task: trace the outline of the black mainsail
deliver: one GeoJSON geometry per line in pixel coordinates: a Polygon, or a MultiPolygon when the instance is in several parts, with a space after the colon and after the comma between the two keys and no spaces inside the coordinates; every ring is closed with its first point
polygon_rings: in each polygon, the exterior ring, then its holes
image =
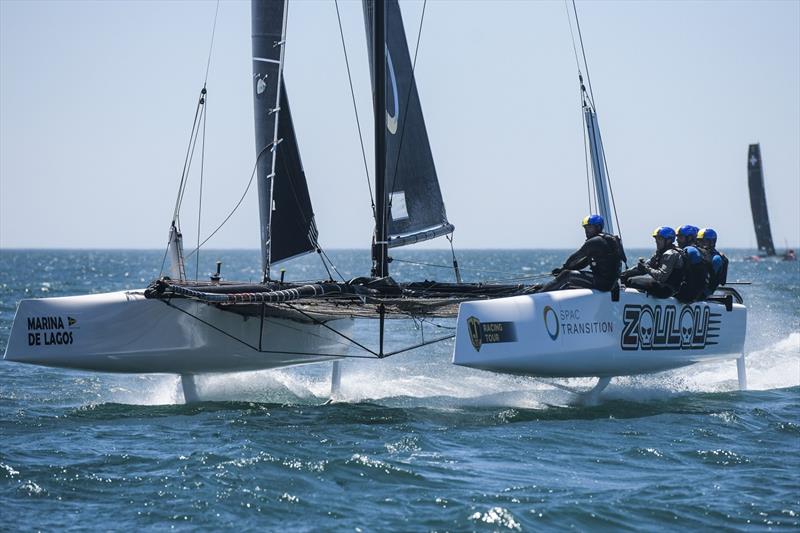
{"type": "MultiPolygon", "coordinates": [[[[385,8],[385,127],[382,132],[385,143],[385,171],[384,176],[385,196],[375,200],[389,206],[386,221],[389,247],[402,246],[452,233],[454,226],[448,222],[423,116],[399,5],[397,0],[386,0],[383,4],[385,8]]],[[[373,26],[374,0],[363,0],[363,5],[373,88],[373,97],[377,95],[374,62],[374,37],[373,26]]]]}
{"type": "Polygon", "coordinates": [[[757,143],[749,145],[748,158],[748,182],[751,207],[756,235],[758,249],[763,252],[768,256],[775,256],[775,250],[772,238],[765,193],[762,162],[760,150],[760,145],[757,143]]]}
{"type": "Polygon", "coordinates": [[[268,278],[271,264],[314,250],[317,245],[317,231],[312,207],[293,126],[285,85],[282,76],[283,56],[287,10],[287,0],[255,0],[252,4],[253,89],[260,219],[261,223],[262,265],[264,279],[268,278]]]}

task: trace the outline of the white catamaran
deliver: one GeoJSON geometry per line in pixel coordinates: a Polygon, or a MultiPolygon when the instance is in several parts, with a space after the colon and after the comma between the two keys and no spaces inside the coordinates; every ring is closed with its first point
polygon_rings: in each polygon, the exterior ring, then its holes
{"type": "MultiPolygon", "coordinates": [[[[297,284],[271,278],[273,264],[316,250],[325,263],[292,120],[283,70],[288,0],[256,0],[252,1],[253,85],[257,173],[261,231],[262,277],[260,284],[222,281],[218,273],[207,282],[186,279],[178,210],[187,178],[183,174],[169,235],[170,277],[160,278],[144,289],[92,295],[23,300],[19,304],[4,358],[9,361],[103,372],[180,374],[186,401],[196,399],[195,374],[255,370],[334,360],[333,382],[339,378],[337,359],[361,350],[361,357],[381,358],[455,337],[454,364],[518,375],[557,377],[598,377],[597,393],[615,376],[653,372],[709,360],[739,358],[740,384],[744,388],[744,343],[746,311],[737,292],[727,288],[707,301],[684,305],[673,299],[654,299],[629,288],[605,293],[581,288],[538,294],[528,285],[462,283],[455,259],[456,283],[419,282],[397,283],[389,275],[389,249],[451,234],[454,228],[447,218],[429,143],[398,0],[363,0],[373,94],[375,133],[375,230],[372,242],[372,275],[347,281],[297,284]],[[390,351],[384,351],[384,320],[410,317],[457,317],[457,332],[390,351]],[[379,325],[377,350],[353,339],[351,331],[355,319],[375,319],[379,325]]],[[[591,149],[595,204],[614,232],[612,199],[594,105],[584,89],[584,115],[591,149]]],[[[205,86],[199,98],[197,118],[204,116],[205,86]]]]}

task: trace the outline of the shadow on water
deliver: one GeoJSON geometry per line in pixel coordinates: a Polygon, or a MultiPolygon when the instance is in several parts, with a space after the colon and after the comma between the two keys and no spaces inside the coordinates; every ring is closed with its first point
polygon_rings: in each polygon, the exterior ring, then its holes
{"type": "MultiPolygon", "coordinates": [[[[510,405],[499,405],[493,402],[481,405],[481,398],[457,398],[444,396],[426,397],[398,397],[367,401],[323,403],[310,404],[306,401],[298,403],[223,401],[208,401],[190,404],[156,405],[134,405],[110,402],[87,405],[65,411],[64,418],[97,420],[152,419],[169,417],[234,418],[248,419],[269,418],[276,424],[293,424],[300,420],[327,424],[392,425],[418,422],[444,425],[453,427],[490,426],[519,423],[578,420],[629,419],[656,417],[662,415],[708,415],[733,409],[754,410],[765,404],[775,405],[787,390],[800,393],[800,386],[784,390],[677,393],[665,398],[642,400],[608,399],[595,406],[541,404],[533,408],[510,405]]],[[[794,404],[800,404],[799,393],[794,404]]]]}

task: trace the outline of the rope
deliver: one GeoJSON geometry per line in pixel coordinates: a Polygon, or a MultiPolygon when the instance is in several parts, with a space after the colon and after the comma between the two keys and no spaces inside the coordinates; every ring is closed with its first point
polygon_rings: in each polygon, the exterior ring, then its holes
{"type": "Polygon", "coordinates": [[[369,170],[360,123],[356,102],[350,67],[343,33],[343,29],[338,4],[338,0],[334,0],[340,32],[344,56],[346,64],[352,100],[355,116],[365,170],[365,174],[369,190],[371,206],[373,213],[373,218],[376,219],[376,211],[369,170]]]}
{"type": "Polygon", "coordinates": [[[232,210],[210,235],[204,240],[200,244],[197,248],[185,256],[185,259],[188,259],[199,250],[199,248],[207,243],[224,225],[233,215],[243,202],[252,184],[254,178],[256,174],[258,162],[263,154],[264,154],[271,145],[267,145],[262,150],[256,159],[249,181],[241,197],[232,210]]]}

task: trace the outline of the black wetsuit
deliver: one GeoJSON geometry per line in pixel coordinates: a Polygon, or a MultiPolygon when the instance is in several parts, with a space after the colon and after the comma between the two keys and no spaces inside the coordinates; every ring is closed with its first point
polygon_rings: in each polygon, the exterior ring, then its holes
{"type": "Polygon", "coordinates": [[[672,244],[671,246],[662,251],[656,251],[652,257],[646,262],[642,262],[622,273],[621,278],[627,287],[636,288],[658,298],[667,298],[674,295],[679,289],[683,278],[683,260],[681,250],[672,244]]]}
{"type": "Polygon", "coordinates": [[[728,259],[725,255],[717,251],[715,247],[706,248],[702,246],[697,246],[702,255],[709,271],[709,277],[705,292],[705,296],[711,295],[720,285],[724,285],[727,281],[728,259]]]}
{"type": "Polygon", "coordinates": [[[683,277],[679,289],[675,295],[676,299],[683,303],[689,303],[703,299],[705,296],[705,291],[709,280],[711,268],[711,263],[706,261],[700,249],[694,246],[688,246],[684,249],[683,262],[684,260],[683,277]],[[690,260],[689,249],[693,249],[692,253],[698,261],[694,263],[690,260]]]}
{"type": "Polygon", "coordinates": [[[541,288],[539,292],[544,292],[572,288],[591,288],[609,292],[617,282],[621,269],[621,263],[624,259],[624,250],[618,237],[603,232],[587,239],[583,245],[565,261],[556,278],[541,288]],[[580,271],[587,266],[591,267],[589,271],[580,271]]]}

